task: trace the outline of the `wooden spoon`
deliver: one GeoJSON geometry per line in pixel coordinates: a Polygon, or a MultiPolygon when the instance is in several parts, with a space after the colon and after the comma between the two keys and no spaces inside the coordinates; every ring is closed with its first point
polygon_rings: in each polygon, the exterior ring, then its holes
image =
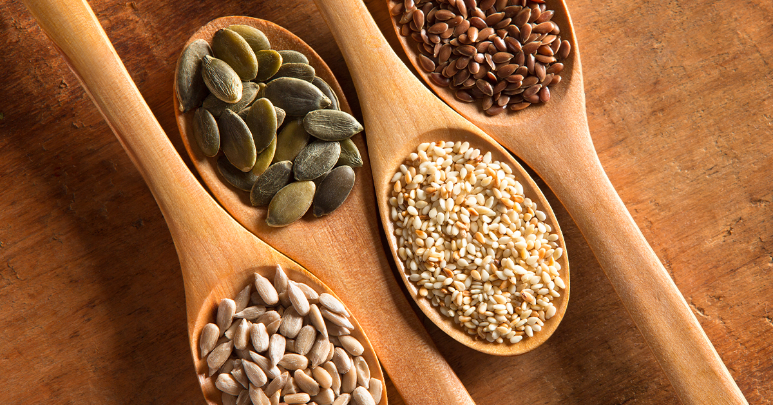
{"type": "MultiPolygon", "coordinates": [[[[447,398],[447,403],[466,404],[474,403],[461,382],[439,352],[401,291],[382,246],[378,224],[368,157],[362,136],[358,135],[353,139],[363,155],[364,166],[356,169],[356,183],[345,203],[330,215],[322,218],[315,218],[309,213],[302,219],[284,228],[273,228],[265,225],[266,210],[252,207],[247,193],[232,187],[222,178],[216,167],[216,159],[205,157],[192,137],[192,112],[181,115],[175,105],[176,117],[183,141],[192,161],[209,189],[226,210],[246,228],[274,247],[313,271],[322,281],[338,292],[366,330],[385,369],[406,403],[431,403],[439,398],[447,398]],[[419,367],[426,373],[405,372],[419,367]]],[[[200,29],[189,39],[188,43],[198,39],[210,41],[216,30],[235,24],[251,25],[263,31],[269,39],[274,50],[289,49],[299,51],[307,56],[317,75],[326,81],[334,90],[344,111],[351,111],[333,74],[318,54],[299,38],[283,28],[270,22],[248,17],[224,17],[212,21],[200,29]]]]}
{"type": "MultiPolygon", "coordinates": [[[[221,298],[233,297],[252,280],[255,272],[272,277],[277,263],[284,268],[290,279],[308,284],[318,291],[333,294],[332,290],[309,272],[256,237],[241,226],[214,201],[189,171],[166,136],[137,89],[87,3],[75,1],[48,2],[31,0],[25,3],[46,33],[53,41],[94,102],[145,179],[169,226],[181,264],[185,289],[189,336],[193,360],[205,398],[212,404],[219,404],[221,396],[208,374],[207,362],[198,358],[198,340],[202,326],[214,320],[216,308],[221,298]]],[[[385,381],[374,350],[356,319],[351,318],[355,327],[352,333],[365,347],[364,357],[369,364],[372,377],[385,381]]],[[[385,391],[379,404],[388,404],[385,391]]]]}
{"type": "Polygon", "coordinates": [[[523,184],[525,195],[535,201],[547,215],[547,221],[558,234],[560,246],[565,247],[558,223],[546,199],[532,179],[506,150],[427,91],[397,58],[376,27],[367,11],[360,2],[340,2],[336,0],[317,0],[318,4],[345,57],[355,81],[364,117],[371,165],[380,214],[391,250],[403,281],[419,307],[436,325],[460,343],[479,351],[496,355],[517,355],[531,350],[543,343],[555,330],[565,314],[569,293],[569,268],[566,254],[559,261],[562,268],[559,275],[566,281],[566,288],[555,302],[557,314],[545,323],[545,327],[538,333],[516,344],[497,344],[479,340],[467,334],[430,304],[428,300],[419,297],[415,284],[409,281],[402,261],[395,253],[397,249],[388,201],[392,187],[390,179],[406,158],[423,142],[442,141],[465,141],[484,152],[491,152],[494,160],[505,162],[513,168],[515,176],[523,184]]]}
{"type": "MultiPolygon", "coordinates": [[[[582,232],[621,299],[683,402],[697,404],[746,403],[745,399],[673,281],[643,236],[605,174],[592,143],[586,118],[582,72],[577,41],[566,4],[561,0],[546,0],[547,8],[556,11],[553,19],[561,28],[561,37],[571,43],[572,51],[564,66],[561,83],[551,87],[551,98],[545,105],[533,106],[516,113],[510,111],[491,117],[482,112],[478,103],[463,103],[455,99],[453,92],[435,85],[419,64],[416,43],[410,38],[401,36],[394,17],[393,25],[403,49],[427,85],[442,99],[467,119],[485,131],[532,167],[563,203],[582,232]]],[[[369,48],[379,34],[376,27],[369,26],[367,31],[350,26],[346,35],[337,37],[340,44],[350,41],[355,44],[367,41],[369,48]]],[[[341,15],[363,14],[368,12],[359,2],[351,0],[335,6],[341,15]]],[[[358,71],[348,57],[361,100],[365,100],[358,71]]],[[[390,79],[394,82],[403,81],[397,79],[390,64],[390,79]]],[[[372,80],[368,86],[376,87],[372,80]]]]}

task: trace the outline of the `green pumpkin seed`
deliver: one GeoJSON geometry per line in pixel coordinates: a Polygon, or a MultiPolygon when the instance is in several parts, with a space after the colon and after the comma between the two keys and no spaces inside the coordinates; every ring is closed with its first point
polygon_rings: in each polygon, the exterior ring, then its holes
{"type": "Polygon", "coordinates": [[[240,117],[234,112],[230,110],[226,110],[218,120],[218,124],[220,132],[222,148],[225,155],[228,159],[235,167],[244,172],[251,170],[255,163],[256,157],[256,151],[253,139],[248,127],[240,117]]]}
{"type": "Polygon", "coordinates": [[[282,64],[274,76],[274,78],[287,77],[292,77],[300,79],[305,81],[310,82],[314,79],[315,75],[315,69],[311,66],[307,64],[303,63],[286,63],[282,64]]]}
{"type": "Polygon", "coordinates": [[[272,161],[275,154],[277,142],[277,138],[275,135],[274,137],[267,147],[260,153],[257,155],[255,164],[251,170],[254,175],[259,176],[265,172],[270,165],[272,161]]]}
{"type": "Polygon", "coordinates": [[[312,180],[314,182],[317,189],[318,191],[320,186],[324,180],[330,172],[327,172],[312,180]]]}
{"type": "Polygon", "coordinates": [[[259,88],[257,96],[259,98],[264,98],[265,96],[265,92],[266,84],[261,82],[262,83],[258,83],[259,88]]]}
{"type": "Polygon", "coordinates": [[[362,125],[351,115],[343,111],[323,109],[309,112],[303,119],[304,127],[308,133],[317,138],[328,141],[340,141],[349,138],[363,130],[362,125]]]}
{"type": "Polygon", "coordinates": [[[213,55],[209,45],[206,41],[199,39],[188,45],[183,51],[177,61],[175,77],[176,83],[176,89],[178,100],[178,109],[183,112],[187,112],[201,104],[208,92],[207,88],[202,77],[202,67],[201,60],[206,55],[213,55]]]}
{"type": "Polygon", "coordinates": [[[331,105],[326,108],[329,109],[340,110],[340,103],[337,96],[328,83],[321,78],[315,76],[312,82],[315,86],[319,88],[331,101],[331,105]]]}
{"type": "Polygon", "coordinates": [[[239,76],[242,81],[249,81],[256,77],[258,70],[258,64],[255,53],[245,39],[239,34],[229,29],[221,29],[214,33],[212,41],[212,48],[216,57],[228,63],[239,76]]]}
{"type": "Polygon", "coordinates": [[[221,155],[218,159],[217,164],[218,170],[225,180],[234,187],[241,190],[247,191],[251,190],[258,177],[252,171],[243,172],[235,167],[230,163],[225,155],[221,155]]]}
{"type": "Polygon", "coordinates": [[[311,181],[303,181],[289,184],[280,190],[274,197],[269,204],[266,221],[269,226],[276,227],[286,226],[302,217],[307,212],[313,201],[316,185],[311,181]]]}
{"type": "Polygon", "coordinates": [[[273,162],[277,162],[286,160],[293,161],[301,150],[308,144],[310,136],[303,127],[300,120],[292,120],[286,124],[277,136],[277,144],[276,151],[273,162]]]}
{"type": "Polygon", "coordinates": [[[271,202],[273,197],[284,187],[292,181],[292,162],[286,161],[282,161],[273,164],[266,169],[257,179],[250,192],[250,201],[253,206],[267,206],[271,202]]]}
{"type": "Polygon", "coordinates": [[[254,53],[264,50],[272,49],[271,48],[270,42],[264,33],[258,29],[254,27],[246,25],[232,25],[226,28],[237,33],[245,39],[250,46],[254,53]]]}
{"type": "Polygon", "coordinates": [[[220,148],[220,136],[216,120],[210,112],[204,108],[199,108],[194,112],[193,131],[193,135],[197,143],[205,156],[212,157],[216,155],[220,148]]]}
{"type": "Polygon", "coordinates": [[[277,127],[281,127],[283,123],[286,116],[286,114],[284,110],[280,108],[275,106],[274,108],[275,108],[277,119],[277,127]]]}
{"type": "Polygon", "coordinates": [[[295,159],[293,168],[295,179],[299,181],[313,180],[329,171],[333,168],[339,157],[340,153],[340,146],[338,142],[334,142],[316,141],[306,146],[298,155],[295,159]]]}
{"type": "Polygon", "coordinates": [[[206,97],[202,105],[205,108],[217,118],[219,118],[226,109],[239,113],[250,105],[256,98],[259,91],[259,85],[253,82],[243,82],[243,89],[241,99],[235,103],[227,103],[219,99],[212,94],[206,97]]]}
{"type": "Polygon", "coordinates": [[[313,215],[316,217],[321,217],[329,214],[342,205],[350,193],[355,183],[355,174],[353,169],[348,166],[341,166],[334,169],[329,173],[318,187],[313,202],[313,215]]]}
{"type": "Polygon", "coordinates": [[[292,50],[280,50],[279,53],[282,57],[283,63],[302,63],[309,64],[309,60],[305,55],[300,52],[292,50]]]}
{"type": "Polygon", "coordinates": [[[202,76],[206,86],[214,96],[223,101],[229,103],[235,103],[241,99],[243,86],[238,74],[225,62],[219,59],[206,55],[202,59],[202,76]]]}
{"type": "Polygon", "coordinates": [[[255,53],[258,63],[258,73],[255,79],[257,81],[266,81],[273,77],[279,70],[282,64],[282,56],[277,51],[271,50],[262,50],[255,53]]]}
{"type": "Polygon", "coordinates": [[[340,159],[336,162],[336,166],[340,166],[344,165],[349,166],[354,168],[363,166],[363,162],[359,151],[357,147],[354,142],[350,139],[345,139],[347,140],[340,141],[341,151],[339,158],[340,159]]]}
{"type": "Polygon", "coordinates": [[[260,153],[269,145],[276,136],[277,126],[277,122],[276,111],[270,101],[264,97],[255,101],[248,111],[245,121],[252,134],[257,152],[260,153]]]}
{"type": "Polygon", "coordinates": [[[303,117],[310,111],[322,109],[330,105],[331,101],[315,86],[307,81],[302,80],[295,78],[283,77],[272,80],[268,83],[265,90],[265,97],[269,99],[274,105],[280,107],[290,116],[303,117]]]}

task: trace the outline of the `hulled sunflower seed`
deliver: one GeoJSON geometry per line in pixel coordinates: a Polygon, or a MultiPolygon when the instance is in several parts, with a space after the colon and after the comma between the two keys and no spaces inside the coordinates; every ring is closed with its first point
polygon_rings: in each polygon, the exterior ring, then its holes
{"type": "Polygon", "coordinates": [[[272,380],[266,388],[265,393],[270,396],[277,392],[286,385],[287,381],[290,377],[289,378],[289,373],[285,371],[278,377],[272,380]]]}
{"type": "Polygon", "coordinates": [[[244,350],[247,346],[249,342],[249,339],[251,324],[247,319],[241,319],[233,339],[235,348],[240,350],[244,350]]]}
{"type": "Polygon", "coordinates": [[[375,403],[377,404],[380,402],[383,392],[383,385],[381,381],[375,378],[371,378],[369,384],[368,391],[372,396],[375,403]]]}
{"type": "Polygon", "coordinates": [[[268,147],[276,135],[277,127],[277,122],[276,111],[270,101],[264,97],[255,101],[249,108],[244,121],[252,134],[257,153],[260,153],[268,147]]]}
{"type": "Polygon", "coordinates": [[[293,307],[297,314],[302,317],[307,315],[309,311],[310,307],[308,300],[304,292],[298,286],[293,283],[288,283],[288,295],[293,307]]]}
{"type": "Polygon", "coordinates": [[[363,130],[362,125],[352,116],[345,112],[337,110],[324,109],[309,112],[303,119],[303,125],[307,132],[316,138],[327,141],[339,141],[350,138],[363,130]]]}
{"type": "Polygon", "coordinates": [[[207,357],[207,364],[210,369],[219,369],[228,359],[233,349],[233,342],[230,340],[221,344],[216,347],[211,351],[207,357]]]}
{"type": "Polygon", "coordinates": [[[250,191],[258,178],[253,171],[243,172],[235,167],[230,163],[225,155],[221,155],[217,161],[217,165],[218,171],[228,183],[240,190],[250,191]]]}
{"type": "MultiPolygon", "coordinates": [[[[276,194],[283,188],[291,182],[292,178],[292,163],[288,161],[280,161],[269,166],[255,181],[250,194],[250,201],[253,206],[268,206],[276,194]]],[[[274,305],[276,302],[266,304],[274,305]]]]}
{"type": "Polygon", "coordinates": [[[304,283],[299,283],[293,282],[303,293],[309,303],[318,303],[319,294],[313,289],[304,283]]]}
{"type": "Polygon", "coordinates": [[[320,405],[331,405],[335,399],[335,394],[331,389],[327,388],[328,389],[323,389],[316,395],[311,398],[314,402],[320,405]]]}
{"type": "MultiPolygon", "coordinates": [[[[316,380],[302,371],[303,370],[296,370],[293,375],[296,382],[301,390],[313,396],[318,394],[320,390],[320,386],[316,380]]],[[[322,369],[318,367],[313,370],[322,369]]]]}
{"type": "Polygon", "coordinates": [[[249,388],[249,394],[253,405],[271,405],[269,398],[265,394],[262,388],[257,387],[252,384],[249,388]]]}
{"type": "Polygon", "coordinates": [[[245,372],[241,363],[239,363],[230,373],[234,379],[241,384],[244,389],[247,389],[249,386],[249,380],[245,372]]]}
{"type": "MultiPolygon", "coordinates": [[[[251,290],[251,286],[249,284],[239,292],[234,300],[235,304],[235,312],[238,313],[244,310],[248,306],[250,297],[251,290]]],[[[265,307],[264,310],[265,312],[265,307]]]]}
{"type": "Polygon", "coordinates": [[[242,318],[250,320],[253,320],[257,318],[261,315],[266,312],[266,308],[262,306],[250,306],[235,314],[234,317],[238,318],[242,318]]]}
{"type": "Polygon", "coordinates": [[[218,337],[220,334],[219,328],[214,323],[209,323],[203,327],[201,332],[199,341],[200,353],[199,357],[203,359],[209,353],[214,349],[217,342],[218,337]]]}
{"type": "Polygon", "coordinates": [[[277,52],[273,50],[263,50],[256,52],[259,69],[255,80],[262,82],[271,79],[279,70],[282,63],[282,56],[277,52]]]}
{"type": "Polygon", "coordinates": [[[265,96],[276,106],[283,109],[288,115],[292,116],[301,117],[311,111],[325,108],[331,104],[330,99],[326,96],[315,86],[307,81],[290,77],[281,77],[271,81],[266,85],[265,96]]]}
{"type": "Polygon", "coordinates": [[[281,372],[277,366],[271,364],[270,360],[265,357],[258,354],[254,352],[249,352],[250,356],[255,364],[257,364],[266,375],[268,378],[272,380],[280,376],[281,372]]]}
{"type": "Polygon", "coordinates": [[[304,129],[300,120],[292,120],[284,126],[277,136],[277,145],[273,163],[281,161],[293,161],[301,150],[309,143],[310,136],[304,129]]]}
{"type": "Polygon", "coordinates": [[[311,363],[311,367],[314,368],[324,363],[328,354],[329,347],[329,343],[327,339],[319,335],[307,356],[311,363]]]}
{"type": "Polygon", "coordinates": [[[356,367],[351,367],[347,373],[341,373],[342,377],[341,388],[341,392],[351,394],[357,386],[357,382],[358,380],[357,375],[357,371],[356,367]]]}
{"type": "Polygon", "coordinates": [[[366,387],[362,386],[355,388],[352,394],[352,398],[354,399],[355,404],[360,405],[376,405],[375,400],[369,392],[366,387]]]}
{"type": "MultiPolygon", "coordinates": [[[[256,290],[265,303],[269,305],[275,305],[278,301],[277,293],[275,289],[269,280],[261,275],[255,272],[255,284],[256,290]]],[[[277,312],[271,311],[275,313],[277,312]]]]}
{"type": "Polygon", "coordinates": [[[205,85],[216,98],[228,103],[235,103],[241,99],[243,86],[238,74],[225,62],[219,59],[206,55],[202,59],[202,75],[205,85]]]}
{"type": "Polygon", "coordinates": [[[308,358],[302,355],[293,353],[285,353],[278,363],[278,365],[289,371],[302,370],[307,368],[308,364],[308,358]]]}
{"type": "Polygon", "coordinates": [[[299,315],[296,310],[292,306],[284,311],[282,317],[282,321],[280,326],[279,333],[289,339],[294,339],[298,334],[303,326],[303,316],[299,315]]]}
{"type": "Polygon", "coordinates": [[[332,405],[347,405],[349,404],[351,399],[351,395],[349,394],[340,394],[335,400],[332,405]]]}
{"type": "Polygon", "coordinates": [[[278,293],[284,293],[287,289],[288,284],[289,280],[286,274],[280,265],[276,265],[275,272],[273,284],[278,293]]]}
{"type": "Polygon", "coordinates": [[[297,335],[295,341],[295,352],[302,355],[306,355],[311,349],[314,343],[316,336],[316,331],[312,325],[303,326],[297,335]]]}
{"type": "Polygon", "coordinates": [[[347,352],[353,356],[361,356],[364,352],[364,348],[360,342],[356,338],[349,336],[340,336],[339,339],[341,345],[347,352]]]}
{"type": "Polygon", "coordinates": [[[256,364],[250,361],[242,360],[242,366],[249,380],[254,386],[258,387],[262,387],[268,382],[268,378],[263,370],[256,364]]]}
{"type": "Polygon", "coordinates": [[[219,304],[217,313],[216,322],[221,334],[224,334],[225,332],[231,325],[235,311],[236,306],[234,301],[227,298],[223,298],[219,304]]]}
{"type": "Polygon", "coordinates": [[[182,112],[186,112],[201,104],[208,92],[202,76],[202,67],[201,60],[206,55],[212,55],[211,49],[208,43],[201,38],[188,45],[183,51],[177,61],[175,77],[178,103],[178,109],[182,112]]]}
{"type": "Polygon", "coordinates": [[[309,394],[305,393],[295,393],[297,394],[284,395],[284,402],[289,405],[306,404],[311,400],[309,394]]]}
{"type": "Polygon", "coordinates": [[[243,389],[240,383],[233,378],[230,374],[225,373],[218,375],[215,385],[221,391],[232,395],[236,395],[240,394],[243,389]]]}
{"type": "Polygon", "coordinates": [[[222,149],[231,164],[238,169],[244,172],[250,171],[255,163],[257,154],[256,153],[254,141],[248,127],[240,117],[232,111],[226,110],[221,116],[218,121],[218,125],[220,129],[222,149]]]}
{"type": "MultiPolygon", "coordinates": [[[[323,364],[322,367],[327,373],[331,378],[331,383],[330,388],[337,394],[335,395],[340,395],[341,391],[341,376],[338,371],[335,365],[332,361],[328,361],[323,364]]],[[[317,379],[318,383],[322,384],[321,380],[317,379]]]]}
{"type": "Polygon", "coordinates": [[[358,356],[353,360],[354,366],[357,370],[357,381],[359,385],[365,387],[367,390],[371,378],[369,366],[362,356],[358,356]]]}
{"type": "Polygon", "coordinates": [[[297,78],[311,83],[315,76],[315,69],[310,65],[303,63],[283,63],[273,77],[275,79],[285,77],[297,78]]]}
{"type": "Polygon", "coordinates": [[[308,64],[309,61],[306,56],[302,53],[297,51],[291,50],[280,50],[279,53],[282,57],[283,63],[301,63],[308,64]]]}
{"type": "Polygon", "coordinates": [[[355,177],[354,170],[349,166],[339,166],[330,172],[321,183],[314,198],[314,203],[313,213],[315,217],[320,217],[329,214],[338,208],[346,199],[353,188],[355,181],[355,177]]]}
{"type": "Polygon", "coordinates": [[[299,153],[294,160],[293,169],[295,180],[302,181],[312,180],[326,173],[332,169],[340,156],[340,144],[336,142],[316,141],[309,144],[302,150],[299,153]]]}
{"type": "Polygon", "coordinates": [[[286,226],[302,217],[308,210],[312,203],[315,191],[315,184],[311,181],[300,181],[287,185],[276,194],[269,204],[268,209],[266,222],[269,226],[276,227],[286,226]]]}
{"type": "Polygon", "coordinates": [[[258,70],[258,63],[254,52],[245,39],[239,34],[229,29],[225,28],[215,32],[212,41],[212,48],[216,57],[228,63],[244,82],[255,78],[258,70]]]}
{"type": "Polygon", "coordinates": [[[320,77],[314,77],[312,83],[321,90],[324,95],[328,97],[331,101],[331,105],[327,107],[327,109],[340,110],[340,103],[336,93],[332,90],[331,86],[320,77]]]}
{"type": "Polygon", "coordinates": [[[226,393],[222,393],[221,398],[223,405],[236,405],[236,403],[237,397],[226,393]]]}
{"type": "Polygon", "coordinates": [[[357,147],[351,139],[347,139],[340,142],[341,150],[340,154],[339,159],[336,163],[336,166],[340,166],[345,165],[354,168],[363,166],[363,162],[359,151],[357,147]]]}
{"type": "Polygon", "coordinates": [[[285,351],[286,346],[286,342],[285,337],[280,334],[274,333],[270,338],[268,353],[268,358],[272,365],[277,365],[283,356],[285,351]]]}
{"type": "Polygon", "coordinates": [[[343,348],[337,347],[334,351],[333,359],[332,360],[339,372],[343,374],[347,373],[353,365],[351,358],[343,348]]]}

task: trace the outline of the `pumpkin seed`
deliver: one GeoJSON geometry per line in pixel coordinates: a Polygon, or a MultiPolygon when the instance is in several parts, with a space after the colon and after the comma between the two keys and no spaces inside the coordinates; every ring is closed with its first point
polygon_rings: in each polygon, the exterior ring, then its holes
{"type": "Polygon", "coordinates": [[[336,166],[340,166],[345,165],[353,167],[363,167],[363,162],[360,153],[355,143],[350,138],[339,142],[341,146],[341,151],[338,162],[337,161],[336,166]]]}
{"type": "Polygon", "coordinates": [[[255,79],[257,81],[266,81],[273,77],[279,70],[283,60],[281,54],[274,50],[262,50],[255,53],[258,63],[258,73],[255,79]]]}
{"type": "Polygon", "coordinates": [[[263,32],[254,27],[246,25],[232,25],[226,28],[239,34],[250,46],[252,50],[256,53],[262,50],[266,50],[271,49],[270,42],[263,32]]]}
{"type": "Polygon", "coordinates": [[[251,104],[257,96],[259,89],[257,84],[253,82],[243,82],[242,96],[240,100],[234,103],[228,103],[221,100],[211,94],[205,98],[202,106],[210,112],[214,117],[219,118],[226,109],[239,113],[251,104]]]}
{"type": "Polygon", "coordinates": [[[277,122],[276,111],[270,101],[264,97],[255,101],[248,111],[244,121],[252,134],[257,152],[260,153],[272,142],[275,137],[277,129],[277,122]]]}
{"type": "Polygon", "coordinates": [[[293,168],[295,179],[299,181],[313,180],[331,170],[339,158],[340,152],[340,143],[334,142],[316,141],[306,146],[298,155],[295,159],[293,168]]]}
{"type": "Polygon", "coordinates": [[[266,222],[269,226],[276,227],[286,226],[302,217],[308,210],[312,203],[315,192],[315,184],[311,181],[298,181],[290,184],[281,189],[274,197],[269,204],[266,222]]]}
{"type": "Polygon", "coordinates": [[[212,55],[211,49],[208,43],[201,38],[188,45],[183,51],[177,61],[175,77],[178,102],[178,109],[184,113],[198,106],[206,96],[208,92],[207,88],[202,77],[202,66],[201,61],[204,55],[212,55]]]}
{"type": "Polygon", "coordinates": [[[258,83],[259,88],[257,96],[259,98],[264,98],[265,96],[265,92],[266,84],[261,82],[262,83],[258,83]]]}
{"type": "Polygon", "coordinates": [[[256,160],[256,151],[254,142],[249,129],[242,119],[234,112],[230,110],[226,110],[218,120],[218,124],[220,131],[222,148],[225,155],[231,163],[238,169],[244,172],[250,171],[254,165],[256,160]]]}
{"type": "Polygon", "coordinates": [[[337,110],[322,109],[309,112],[303,119],[304,127],[308,133],[317,138],[328,141],[340,141],[349,138],[363,130],[362,125],[352,116],[345,112],[337,110]]]}
{"type": "Polygon", "coordinates": [[[254,175],[259,176],[264,173],[271,163],[273,159],[276,150],[277,138],[275,135],[272,140],[266,148],[262,152],[258,154],[256,158],[256,162],[251,171],[254,175]]]}
{"type": "Polygon", "coordinates": [[[283,77],[272,80],[268,83],[265,90],[265,97],[269,99],[274,105],[284,109],[287,115],[300,117],[305,116],[308,112],[319,109],[323,109],[331,104],[330,99],[326,96],[315,86],[307,81],[295,78],[287,77],[283,77]]]}
{"type": "Polygon", "coordinates": [[[243,86],[238,74],[225,62],[219,59],[206,55],[202,59],[202,75],[205,85],[216,98],[228,103],[235,103],[241,99],[243,86]]]}
{"type": "Polygon", "coordinates": [[[287,77],[292,77],[296,78],[310,82],[314,79],[315,75],[315,69],[311,66],[307,64],[303,63],[283,63],[280,67],[274,76],[274,78],[287,77]]]}
{"type": "Polygon", "coordinates": [[[258,63],[254,52],[245,39],[239,34],[227,28],[218,30],[214,35],[212,41],[212,48],[216,57],[224,61],[230,65],[243,81],[248,81],[254,79],[258,71],[258,63]]]}
{"type": "Polygon", "coordinates": [[[268,206],[275,194],[292,181],[292,162],[288,161],[281,161],[271,165],[258,177],[253,186],[250,193],[250,201],[253,206],[268,206]]]}
{"type": "Polygon", "coordinates": [[[273,162],[283,161],[286,160],[293,161],[299,153],[308,143],[310,136],[303,127],[300,120],[292,120],[286,124],[277,136],[277,146],[273,162]]]}
{"type": "Polygon", "coordinates": [[[217,161],[217,166],[218,170],[225,180],[234,187],[241,190],[247,191],[251,190],[258,177],[251,171],[243,172],[235,167],[230,163],[225,155],[221,155],[217,161]]]}
{"type": "Polygon", "coordinates": [[[313,180],[318,191],[320,186],[330,172],[326,172],[313,180]]]}
{"type": "Polygon", "coordinates": [[[331,105],[327,107],[329,109],[340,110],[340,104],[337,96],[328,83],[321,78],[315,76],[312,82],[315,86],[319,88],[331,101],[331,105]]]}
{"type": "Polygon", "coordinates": [[[220,136],[216,120],[210,112],[204,108],[199,108],[194,112],[193,135],[197,143],[205,156],[212,157],[216,155],[220,148],[220,136]]]}
{"type": "Polygon", "coordinates": [[[326,177],[317,190],[313,203],[313,213],[315,217],[321,217],[329,214],[338,208],[346,199],[354,186],[355,176],[354,170],[349,166],[341,166],[332,170],[326,177]]]}
{"type": "Polygon", "coordinates": [[[283,63],[303,63],[308,64],[309,62],[308,58],[302,53],[297,51],[291,50],[280,50],[279,53],[282,57],[283,63]]]}
{"type": "Polygon", "coordinates": [[[281,127],[283,123],[286,116],[286,112],[282,109],[278,107],[273,107],[275,108],[277,119],[277,127],[281,127]]]}

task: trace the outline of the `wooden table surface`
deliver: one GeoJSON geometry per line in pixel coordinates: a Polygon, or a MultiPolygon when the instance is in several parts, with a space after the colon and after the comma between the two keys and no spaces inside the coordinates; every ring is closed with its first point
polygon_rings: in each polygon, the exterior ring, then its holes
{"type": "MultiPolygon", "coordinates": [[[[0,63],[0,377],[1,404],[55,403],[152,404],[203,403],[188,351],[183,288],[177,256],[164,219],[142,179],[83,90],[21,3],[4,0],[0,15],[0,37],[5,47],[0,63]]],[[[773,404],[773,108],[773,4],[763,0],[735,2],[697,1],[569,0],[569,5],[581,48],[590,130],[602,164],[637,223],[670,273],[750,403],[773,404]]],[[[567,314],[554,336],[533,352],[514,358],[490,357],[465,348],[428,323],[428,331],[478,404],[677,404],[675,394],[570,217],[555,197],[545,188],[565,233],[572,270],[572,297],[567,314]]],[[[342,56],[311,0],[158,2],[94,0],[90,3],[147,102],[179,151],[183,151],[174,119],[171,91],[175,61],[187,37],[210,20],[224,15],[247,15],[270,20],[293,31],[308,43],[331,65],[357,115],[357,98],[342,56]]],[[[392,44],[396,44],[384,0],[368,0],[368,6],[392,44]]],[[[388,385],[391,404],[403,404],[393,386],[388,385]]]]}

